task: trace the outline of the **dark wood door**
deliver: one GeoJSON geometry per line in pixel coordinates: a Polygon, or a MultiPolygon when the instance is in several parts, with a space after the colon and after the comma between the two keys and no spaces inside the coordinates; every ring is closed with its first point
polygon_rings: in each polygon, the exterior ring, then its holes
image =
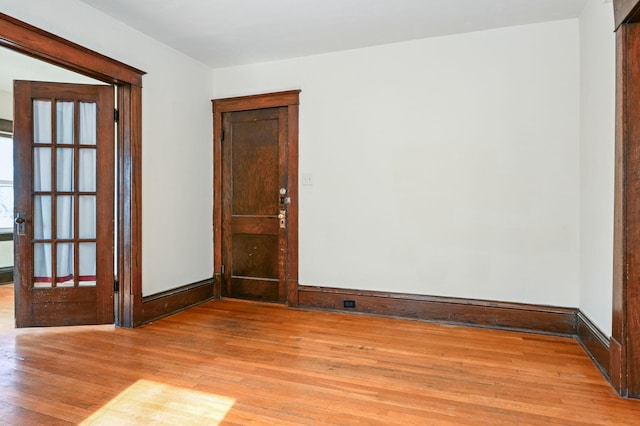
{"type": "Polygon", "coordinates": [[[17,81],[14,85],[14,172],[16,225],[14,229],[16,327],[94,324],[114,323],[113,289],[114,263],[114,91],[112,87],[17,81]]]}
{"type": "Polygon", "coordinates": [[[223,263],[224,267],[222,296],[277,302],[287,302],[287,219],[288,207],[287,168],[287,134],[288,130],[287,107],[222,113],[222,227],[223,263]]]}

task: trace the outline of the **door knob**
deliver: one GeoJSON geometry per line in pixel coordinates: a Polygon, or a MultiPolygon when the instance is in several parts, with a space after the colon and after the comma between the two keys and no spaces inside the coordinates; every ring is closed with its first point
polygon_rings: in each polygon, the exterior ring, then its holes
{"type": "Polygon", "coordinates": [[[292,198],[284,196],[287,194],[287,189],[285,188],[280,188],[279,193],[280,195],[279,200],[280,204],[284,205],[285,204],[290,204],[292,198]]]}
{"type": "Polygon", "coordinates": [[[20,213],[18,213],[15,219],[15,223],[17,224],[17,234],[20,235],[24,235],[26,232],[26,221],[20,213]]]}
{"type": "Polygon", "coordinates": [[[290,202],[290,197],[286,197],[285,195],[287,194],[287,189],[285,188],[280,188],[279,191],[279,200],[280,204],[284,205],[285,204],[289,204],[290,202]]]}

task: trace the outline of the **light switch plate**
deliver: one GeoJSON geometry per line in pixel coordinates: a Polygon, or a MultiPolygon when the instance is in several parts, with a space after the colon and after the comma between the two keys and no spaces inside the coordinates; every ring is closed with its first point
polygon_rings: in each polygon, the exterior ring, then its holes
{"type": "Polygon", "coordinates": [[[313,184],[313,178],[312,174],[308,173],[303,173],[302,176],[302,185],[307,186],[312,186],[313,184]]]}

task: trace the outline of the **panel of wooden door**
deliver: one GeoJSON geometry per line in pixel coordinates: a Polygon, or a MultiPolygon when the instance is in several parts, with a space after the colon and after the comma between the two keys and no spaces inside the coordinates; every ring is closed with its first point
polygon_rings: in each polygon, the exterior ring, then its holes
{"type": "Polygon", "coordinates": [[[96,324],[114,323],[113,289],[114,263],[114,91],[112,87],[39,82],[15,81],[14,86],[14,159],[15,211],[19,221],[14,230],[16,327],[96,324]],[[39,117],[33,120],[37,110],[39,117]]]}
{"type": "Polygon", "coordinates": [[[286,191],[287,175],[287,108],[268,108],[246,111],[224,113],[222,127],[224,134],[222,145],[223,162],[222,171],[223,207],[222,218],[223,262],[225,269],[222,296],[277,302],[287,302],[286,281],[286,228],[281,227],[279,215],[287,213],[284,198],[280,191],[283,187],[286,191]]]}

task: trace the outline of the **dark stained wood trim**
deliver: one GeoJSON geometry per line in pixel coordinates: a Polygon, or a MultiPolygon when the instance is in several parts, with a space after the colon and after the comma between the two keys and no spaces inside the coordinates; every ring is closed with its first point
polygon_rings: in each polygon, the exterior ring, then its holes
{"type": "Polygon", "coordinates": [[[289,194],[297,200],[288,205],[288,260],[287,283],[288,289],[287,302],[289,306],[294,307],[298,306],[299,300],[298,290],[299,286],[298,277],[298,269],[299,255],[298,250],[299,220],[298,211],[299,207],[298,198],[299,194],[298,185],[298,136],[299,130],[298,126],[299,106],[297,102],[294,104],[290,104],[288,110],[288,133],[289,137],[288,152],[288,164],[290,165],[288,172],[288,184],[289,194]]]}
{"type": "Polygon", "coordinates": [[[218,272],[216,272],[213,277],[214,295],[213,297],[216,299],[221,299],[222,297],[222,274],[218,272]]]}
{"type": "Polygon", "coordinates": [[[628,395],[627,390],[627,380],[626,373],[627,369],[626,364],[627,359],[624,346],[619,343],[614,337],[611,337],[609,346],[610,348],[610,362],[609,373],[610,383],[620,396],[627,397],[628,395]]]}
{"type": "Polygon", "coordinates": [[[214,146],[213,161],[213,247],[214,283],[214,294],[217,299],[221,298],[223,281],[222,260],[223,255],[222,246],[222,148],[221,142],[222,124],[222,112],[216,109],[216,101],[212,101],[213,131],[213,142],[214,146]]]}
{"type": "Polygon", "coordinates": [[[299,307],[363,313],[448,323],[569,336],[576,335],[576,317],[577,309],[527,304],[407,294],[322,287],[299,286],[299,307]],[[344,299],[356,301],[356,308],[343,308],[344,299]]]}
{"type": "Polygon", "coordinates": [[[640,130],[640,89],[640,23],[626,24],[629,29],[627,37],[627,82],[625,92],[625,96],[628,107],[625,114],[626,140],[625,165],[626,175],[625,179],[626,203],[626,229],[625,233],[626,243],[626,263],[627,273],[625,306],[626,312],[626,336],[627,396],[634,398],[640,398],[640,257],[637,253],[640,248],[640,130]]]}
{"type": "Polygon", "coordinates": [[[614,14],[615,28],[618,28],[621,24],[626,23],[633,22],[637,22],[640,17],[640,0],[614,0],[613,3],[614,10],[614,14]]]}
{"type": "Polygon", "coordinates": [[[13,278],[14,276],[13,272],[14,268],[12,266],[8,267],[1,267],[0,270],[0,284],[4,284],[13,282],[13,278]]]}
{"type": "Polygon", "coordinates": [[[214,194],[213,198],[214,250],[214,294],[216,298],[220,298],[222,293],[222,276],[221,272],[222,258],[222,147],[221,141],[222,119],[222,113],[277,107],[287,107],[288,113],[288,194],[291,198],[291,202],[288,207],[288,221],[287,244],[288,249],[287,292],[287,305],[296,307],[298,303],[298,162],[299,97],[300,90],[288,91],[231,98],[216,99],[212,100],[212,106],[214,130],[213,136],[214,150],[213,167],[214,171],[213,175],[214,194]]]}
{"type": "Polygon", "coordinates": [[[216,99],[212,101],[214,104],[214,117],[216,113],[230,112],[286,106],[299,104],[299,96],[300,90],[288,91],[229,98],[216,99]]]}
{"type": "Polygon", "coordinates": [[[8,232],[6,233],[0,233],[0,242],[7,241],[13,241],[13,234],[12,232],[8,232]]]}
{"type": "Polygon", "coordinates": [[[0,13],[0,45],[42,60],[111,84],[129,84],[142,86],[142,76],[145,72],[103,55],[77,44],[14,18],[8,15],[0,13]]]}
{"type": "Polygon", "coordinates": [[[118,186],[120,195],[119,200],[119,248],[118,253],[119,259],[119,300],[118,307],[119,311],[120,325],[128,327],[136,327],[144,322],[142,306],[142,189],[141,168],[142,146],[141,120],[142,112],[142,88],[136,86],[127,85],[118,87],[118,104],[120,123],[129,123],[118,127],[119,152],[126,154],[119,157],[119,167],[118,186]]]}
{"type": "Polygon", "coordinates": [[[613,293],[612,318],[612,329],[609,372],[612,384],[620,395],[636,398],[640,398],[640,256],[636,255],[640,247],[640,222],[638,214],[640,210],[640,122],[637,118],[640,114],[640,23],[625,23],[618,28],[616,34],[616,104],[614,218],[613,293]]]}
{"type": "Polygon", "coordinates": [[[595,324],[582,312],[578,310],[577,315],[577,328],[576,333],[578,342],[582,345],[585,350],[605,377],[609,378],[609,372],[610,355],[609,340],[595,324]]]}
{"type": "Polygon", "coordinates": [[[117,326],[131,327],[142,322],[142,299],[141,262],[142,258],[141,233],[141,118],[142,76],[146,73],[4,14],[0,13],[0,45],[36,58],[94,78],[118,86],[120,116],[118,135],[118,195],[119,221],[118,261],[119,281],[117,326]]]}
{"type": "Polygon", "coordinates": [[[213,279],[209,279],[186,285],[167,291],[144,297],[142,305],[143,316],[143,323],[147,323],[173,314],[184,310],[209,300],[214,297],[213,288],[213,279]]]}
{"type": "MultiPolygon", "coordinates": [[[[286,258],[282,259],[276,258],[280,264],[280,262],[284,263],[285,268],[279,268],[278,275],[279,280],[277,293],[279,302],[289,303],[290,284],[289,275],[290,250],[288,249],[289,235],[297,225],[297,223],[293,223],[290,217],[286,219],[287,225],[285,229],[275,228],[278,235],[278,253],[284,253],[286,258]]],[[[298,194],[295,192],[291,192],[288,166],[290,162],[288,154],[290,150],[288,133],[290,129],[288,123],[290,112],[288,108],[278,108],[278,119],[279,129],[278,144],[279,148],[278,157],[278,171],[283,173],[280,177],[278,186],[287,188],[291,193],[298,194]]],[[[291,206],[286,206],[287,216],[291,216],[291,206]]],[[[234,232],[242,232],[238,229],[234,229],[234,232]]],[[[265,227],[264,232],[268,231],[265,227]]]]}
{"type": "Polygon", "coordinates": [[[625,304],[626,296],[626,240],[625,236],[626,218],[626,193],[625,188],[626,176],[626,155],[624,151],[625,119],[626,106],[624,100],[624,94],[626,79],[625,58],[627,26],[621,26],[616,33],[616,103],[615,146],[614,209],[614,242],[613,265],[612,331],[610,343],[610,367],[609,371],[611,383],[620,395],[626,396],[626,367],[624,363],[624,351],[616,349],[622,349],[626,340],[626,308],[625,304]]]}

